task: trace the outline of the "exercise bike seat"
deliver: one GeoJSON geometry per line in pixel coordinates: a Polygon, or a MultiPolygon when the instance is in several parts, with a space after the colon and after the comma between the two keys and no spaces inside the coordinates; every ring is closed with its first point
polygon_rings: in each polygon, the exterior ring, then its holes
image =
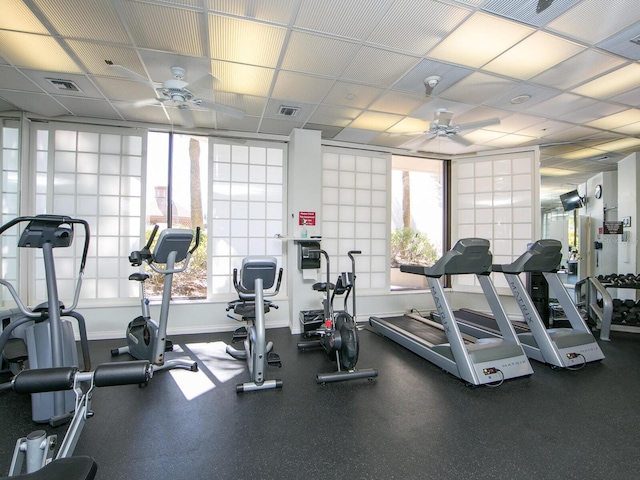
{"type": "Polygon", "coordinates": [[[149,273],[143,272],[136,272],[131,274],[128,278],[129,280],[134,281],[142,282],[147,280],[151,276],[149,273]]]}
{"type": "MultiPolygon", "coordinates": [[[[326,292],[327,290],[327,282],[318,282],[313,284],[312,289],[315,291],[322,292],[326,292]]],[[[335,289],[335,285],[332,283],[328,283],[329,287],[329,291],[335,289]]]]}
{"type": "Polygon", "coordinates": [[[9,477],[0,477],[0,480],[94,480],[97,470],[97,464],[91,457],[85,456],[75,456],[55,460],[33,473],[9,477]]]}

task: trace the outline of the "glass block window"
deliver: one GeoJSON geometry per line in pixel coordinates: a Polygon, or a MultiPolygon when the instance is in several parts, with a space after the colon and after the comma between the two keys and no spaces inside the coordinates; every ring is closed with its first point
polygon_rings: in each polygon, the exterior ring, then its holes
{"type": "MultiPolygon", "coordinates": [[[[143,157],[145,138],[142,133],[123,134],[121,130],[101,128],[98,132],[52,126],[48,129],[37,129],[36,134],[36,214],[46,213],[64,215],[85,220],[89,223],[91,231],[89,257],[86,265],[81,298],[100,299],[117,298],[128,295],[130,266],[127,260],[129,253],[139,243],[143,205],[143,157]]],[[[82,227],[77,225],[72,247],[54,250],[60,299],[69,301],[72,297],[81,258],[84,239],[82,227]]],[[[36,268],[36,299],[46,298],[44,269],[36,268]]]]}
{"type": "MultiPolygon", "coordinates": [[[[0,180],[0,186],[2,194],[2,221],[3,225],[19,215],[20,195],[19,183],[20,161],[20,131],[18,127],[3,126],[0,130],[0,156],[2,171],[2,176],[0,180]]],[[[1,236],[2,246],[0,254],[2,273],[2,278],[8,281],[18,289],[18,269],[17,246],[19,230],[14,227],[1,236]]],[[[6,288],[2,286],[2,301],[11,300],[11,296],[6,288]]]]}
{"type": "Polygon", "coordinates": [[[274,236],[284,232],[284,192],[286,148],[284,144],[247,143],[240,145],[225,144],[212,139],[209,143],[212,156],[210,172],[210,185],[208,223],[211,281],[211,291],[213,295],[235,293],[231,274],[234,268],[240,268],[242,259],[249,255],[267,255],[276,257],[282,267],[282,241],[274,236]]]}
{"type": "MultiPolygon", "coordinates": [[[[453,162],[452,174],[453,178],[453,220],[452,245],[460,238],[475,237],[484,238],[490,240],[493,262],[499,264],[509,263],[522,254],[539,233],[540,222],[537,216],[539,189],[539,172],[534,152],[519,152],[475,159],[458,160],[453,162]]],[[[476,281],[474,276],[453,276],[453,285],[475,285],[476,281]]],[[[493,275],[493,281],[498,286],[507,286],[502,275],[493,275]]]]}
{"type": "Polygon", "coordinates": [[[388,196],[391,166],[391,156],[387,154],[325,147],[323,152],[322,203],[322,248],[330,255],[332,275],[351,270],[351,262],[347,256],[348,250],[361,250],[362,254],[356,257],[356,270],[359,289],[389,289],[389,244],[390,240],[388,196]]]}

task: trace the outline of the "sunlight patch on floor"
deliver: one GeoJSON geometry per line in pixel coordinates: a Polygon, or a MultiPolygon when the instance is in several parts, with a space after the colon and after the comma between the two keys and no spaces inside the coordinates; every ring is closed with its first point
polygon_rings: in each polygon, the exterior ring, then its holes
{"type": "MultiPolygon", "coordinates": [[[[187,344],[186,348],[192,353],[199,366],[198,372],[193,372],[182,369],[173,369],[169,371],[175,382],[187,400],[192,400],[205,393],[212,390],[218,385],[228,382],[245,371],[246,363],[233,358],[226,353],[226,343],[221,341],[187,344]]],[[[176,344],[173,352],[183,351],[176,344]]]]}

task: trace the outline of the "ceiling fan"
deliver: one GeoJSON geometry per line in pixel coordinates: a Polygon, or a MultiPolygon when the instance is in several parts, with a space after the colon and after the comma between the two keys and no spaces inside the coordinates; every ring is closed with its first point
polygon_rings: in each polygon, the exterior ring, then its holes
{"type": "Polygon", "coordinates": [[[437,138],[448,138],[455,142],[465,146],[471,145],[472,143],[456,134],[464,130],[471,130],[501,123],[499,118],[495,118],[463,124],[455,125],[453,122],[453,112],[440,108],[435,111],[433,120],[428,131],[404,133],[401,135],[414,135],[419,134],[419,137],[415,138],[404,144],[402,146],[411,148],[415,152],[425,141],[437,138]]]}
{"type": "Polygon", "coordinates": [[[244,117],[243,111],[197,98],[193,91],[199,87],[203,87],[216,78],[210,73],[190,83],[185,81],[186,75],[186,69],[174,65],[170,68],[173,78],[168,79],[161,83],[151,82],[146,78],[120,65],[112,64],[110,68],[116,70],[132,80],[152,86],[157,92],[156,98],[133,102],[133,106],[138,107],[148,105],[162,104],[177,108],[183,119],[183,126],[194,127],[194,122],[191,108],[196,107],[213,110],[221,114],[240,119],[244,117]]]}

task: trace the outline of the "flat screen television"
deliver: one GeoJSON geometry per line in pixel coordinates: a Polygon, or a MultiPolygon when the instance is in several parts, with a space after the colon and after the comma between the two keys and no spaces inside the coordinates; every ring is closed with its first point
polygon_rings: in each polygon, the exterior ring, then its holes
{"type": "Polygon", "coordinates": [[[561,195],[560,194],[560,198],[564,211],[571,211],[584,206],[582,199],[579,194],[577,190],[574,190],[561,195]]]}

